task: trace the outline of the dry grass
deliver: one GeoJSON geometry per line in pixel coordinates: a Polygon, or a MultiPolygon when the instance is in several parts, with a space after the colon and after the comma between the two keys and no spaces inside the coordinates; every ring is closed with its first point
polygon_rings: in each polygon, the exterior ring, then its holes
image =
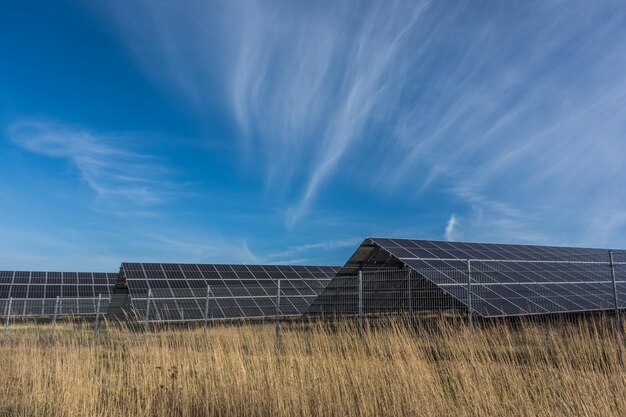
{"type": "Polygon", "coordinates": [[[206,336],[202,329],[163,329],[147,334],[109,325],[94,344],[90,329],[66,325],[59,327],[55,343],[50,340],[51,329],[48,325],[12,326],[9,343],[0,344],[0,416],[332,416],[418,415],[423,416],[620,416],[626,409],[626,374],[619,360],[624,351],[606,324],[582,324],[551,327],[527,325],[515,330],[503,325],[469,331],[462,326],[445,326],[436,334],[409,332],[405,326],[391,323],[383,328],[367,333],[362,339],[349,324],[332,332],[317,325],[306,331],[292,329],[284,332],[280,346],[276,345],[272,326],[265,324],[212,327],[206,336]]]}

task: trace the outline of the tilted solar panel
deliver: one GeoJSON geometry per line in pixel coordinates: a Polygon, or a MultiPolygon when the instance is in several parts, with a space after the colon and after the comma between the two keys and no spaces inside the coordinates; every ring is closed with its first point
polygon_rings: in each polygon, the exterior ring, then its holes
{"type": "Polygon", "coordinates": [[[95,315],[97,299],[101,295],[101,311],[106,311],[113,287],[118,277],[118,273],[63,272],[16,271],[0,271],[0,314],[23,315],[52,315],[56,312],[61,315],[95,315]]]}
{"type": "MultiPolygon", "coordinates": [[[[608,261],[608,249],[599,249],[511,244],[473,243],[404,239],[373,238],[369,239],[399,259],[451,259],[464,260],[468,259],[485,260],[503,260],[508,261],[513,260],[536,261],[592,261],[601,260],[608,261]]],[[[626,262],[626,250],[615,250],[615,261],[626,262]]]]}
{"type": "MultiPolygon", "coordinates": [[[[414,289],[418,284],[423,291],[427,290],[439,297],[441,305],[459,306],[471,304],[472,311],[486,317],[577,312],[613,309],[615,305],[612,274],[614,270],[618,308],[626,308],[626,250],[612,250],[613,259],[608,255],[610,250],[509,244],[493,244],[382,238],[367,238],[340,272],[337,278],[311,307],[309,311],[318,312],[327,307],[340,291],[332,289],[351,279],[359,269],[366,272],[365,279],[371,279],[376,271],[386,271],[407,268],[418,273],[423,282],[410,284],[413,297],[420,293],[414,289]]],[[[414,306],[421,300],[408,300],[414,306]]]]}
{"type": "MultiPolygon", "coordinates": [[[[498,316],[557,313],[614,309],[611,268],[608,250],[599,249],[521,245],[450,242],[403,239],[381,239],[373,238],[372,241],[460,301],[468,302],[468,271],[471,271],[470,296],[473,311],[485,316],[498,316]]],[[[626,276],[620,273],[626,259],[626,251],[618,250],[614,252],[613,264],[616,269],[616,281],[618,289],[618,302],[621,308],[626,308],[626,276]]]]}
{"type": "Polygon", "coordinates": [[[205,264],[144,263],[123,263],[122,268],[133,309],[144,319],[149,312],[149,320],[174,321],[201,320],[206,316],[211,319],[250,318],[274,316],[276,311],[277,282],[281,282],[280,314],[285,316],[302,314],[337,272],[339,268],[326,266],[255,265],[205,264]],[[150,292],[150,307],[147,306],[150,292]]]}

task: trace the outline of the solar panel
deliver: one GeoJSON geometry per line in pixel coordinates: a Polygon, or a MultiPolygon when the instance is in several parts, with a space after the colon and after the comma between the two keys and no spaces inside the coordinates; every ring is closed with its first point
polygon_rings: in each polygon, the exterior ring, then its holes
{"type": "Polygon", "coordinates": [[[18,316],[40,316],[52,315],[56,312],[60,315],[95,315],[98,295],[101,295],[101,311],[106,311],[114,285],[118,277],[118,273],[64,272],[18,271],[0,271],[0,314],[7,314],[9,305],[11,315],[18,316]],[[59,296],[59,302],[55,301],[59,296]]]}
{"type": "Polygon", "coordinates": [[[122,263],[124,283],[129,292],[132,307],[138,315],[145,318],[148,313],[151,320],[170,321],[188,321],[205,319],[205,312],[209,319],[258,318],[274,316],[276,312],[277,281],[281,281],[281,293],[280,314],[285,316],[302,314],[338,271],[338,267],[299,266],[283,265],[232,265],[228,264],[122,263]],[[151,294],[149,308],[148,303],[149,293],[151,294]]]}
{"type": "MultiPolygon", "coordinates": [[[[356,271],[364,271],[364,288],[379,274],[408,269],[415,272],[422,282],[401,283],[402,293],[413,293],[412,297],[429,292],[440,301],[431,306],[458,308],[459,304],[484,317],[579,312],[613,309],[615,305],[611,264],[608,250],[600,249],[504,244],[475,243],[383,238],[370,238],[365,241],[308,310],[313,313],[342,311],[342,300],[350,307],[343,307],[346,312],[354,313],[354,300],[356,292],[356,271]]],[[[614,250],[612,267],[615,271],[619,308],[626,308],[626,250],[614,250]]],[[[389,279],[382,287],[371,290],[363,296],[378,300],[376,304],[380,310],[396,298],[406,296],[390,290],[393,282],[389,279]]],[[[403,304],[417,305],[420,300],[412,299],[403,304]]]]}

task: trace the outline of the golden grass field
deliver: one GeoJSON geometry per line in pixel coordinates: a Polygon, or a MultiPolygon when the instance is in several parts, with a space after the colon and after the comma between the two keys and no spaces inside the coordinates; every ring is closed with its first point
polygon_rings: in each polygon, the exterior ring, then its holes
{"type": "Polygon", "coordinates": [[[192,329],[174,328],[154,330],[148,334],[116,325],[105,326],[94,343],[91,327],[65,323],[58,326],[55,341],[51,340],[51,325],[12,324],[8,342],[0,343],[0,416],[406,416],[624,416],[626,412],[626,373],[619,357],[626,353],[611,328],[611,321],[549,326],[528,324],[516,329],[502,324],[470,331],[463,325],[442,325],[437,333],[411,332],[402,323],[394,322],[368,332],[361,338],[351,325],[345,324],[332,331],[313,323],[308,330],[290,328],[283,331],[280,346],[276,342],[271,324],[226,325],[192,329]]]}

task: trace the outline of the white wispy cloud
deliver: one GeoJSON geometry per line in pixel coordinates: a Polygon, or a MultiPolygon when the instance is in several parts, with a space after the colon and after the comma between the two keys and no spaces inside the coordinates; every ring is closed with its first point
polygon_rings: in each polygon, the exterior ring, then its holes
{"type": "Polygon", "coordinates": [[[135,206],[147,206],[162,202],[167,194],[168,183],[165,179],[166,169],[153,158],[129,151],[123,142],[133,139],[127,136],[95,133],[86,129],[55,122],[36,120],[22,120],[9,125],[7,132],[12,141],[29,151],[51,157],[65,159],[75,167],[80,178],[97,196],[100,202],[110,206],[128,205],[135,206]]]}
{"type": "Polygon", "coordinates": [[[119,228],[113,225],[91,226],[85,239],[85,231],[74,227],[63,227],[53,233],[24,227],[18,228],[0,226],[0,231],[5,238],[0,241],[0,265],[5,269],[47,270],[116,272],[122,261],[161,262],[220,263],[262,263],[265,259],[251,250],[245,239],[235,236],[224,236],[215,232],[202,233],[195,230],[181,230],[156,226],[148,228],[136,228],[131,223],[119,228]],[[40,253],[46,255],[33,255],[40,253]]]}
{"type": "Polygon", "coordinates": [[[190,231],[167,230],[157,233],[140,231],[136,231],[134,238],[140,238],[145,242],[143,246],[144,254],[135,254],[143,260],[154,260],[160,262],[175,262],[238,263],[258,263],[262,262],[262,257],[251,250],[246,239],[233,236],[226,237],[217,233],[201,233],[190,231]]]}
{"type": "Polygon", "coordinates": [[[139,6],[120,1],[113,8],[114,15],[124,32],[125,38],[146,70],[156,78],[162,78],[161,67],[153,65],[155,59],[162,60],[169,71],[168,82],[174,84],[186,99],[196,106],[201,105],[198,98],[216,78],[224,83],[223,100],[230,103],[233,114],[244,134],[248,150],[263,157],[269,187],[280,189],[292,187],[294,197],[287,213],[287,223],[292,224],[308,211],[320,188],[339,167],[348,149],[362,140],[366,126],[380,114],[396,106],[403,87],[408,81],[402,73],[410,44],[410,31],[427,8],[428,2],[395,1],[382,3],[371,2],[365,7],[356,2],[328,2],[306,6],[287,1],[214,4],[191,1],[178,4],[150,1],[139,6]]]}
{"type": "Polygon", "coordinates": [[[121,257],[114,253],[115,248],[100,244],[99,240],[93,239],[85,241],[72,230],[65,229],[62,233],[51,233],[35,227],[29,228],[28,224],[19,227],[0,225],[0,232],[4,238],[0,240],[0,267],[5,270],[76,271],[111,272],[117,272],[121,257]]]}
{"type": "Polygon", "coordinates": [[[136,2],[112,1],[106,5],[123,38],[144,70],[156,81],[173,88],[202,115],[211,101],[226,106],[242,133],[242,149],[264,165],[268,190],[287,195],[286,223],[294,224],[313,207],[321,189],[346,172],[358,172],[355,178],[377,192],[413,197],[434,189],[444,189],[466,207],[466,213],[457,212],[464,220],[464,234],[508,240],[546,240],[552,234],[571,241],[585,237],[604,240],[619,240],[626,197],[617,191],[626,179],[626,157],[623,122],[626,118],[626,7],[622,1],[600,1],[591,6],[585,1],[534,1],[512,4],[411,1],[377,2],[350,0],[340,2],[238,1],[209,2],[188,0],[177,3],[149,0],[136,2]],[[610,217],[613,227],[601,228],[601,219],[610,217]]]}
{"type": "Polygon", "coordinates": [[[451,215],[446,225],[445,230],[444,236],[446,240],[451,241],[455,240],[455,228],[457,225],[457,219],[455,215],[451,215]]]}
{"type": "Polygon", "coordinates": [[[260,255],[260,259],[265,263],[296,264],[312,264],[319,263],[319,259],[326,257],[329,252],[335,251],[347,248],[357,248],[363,238],[334,239],[318,242],[299,245],[291,246],[271,252],[260,255]]]}

